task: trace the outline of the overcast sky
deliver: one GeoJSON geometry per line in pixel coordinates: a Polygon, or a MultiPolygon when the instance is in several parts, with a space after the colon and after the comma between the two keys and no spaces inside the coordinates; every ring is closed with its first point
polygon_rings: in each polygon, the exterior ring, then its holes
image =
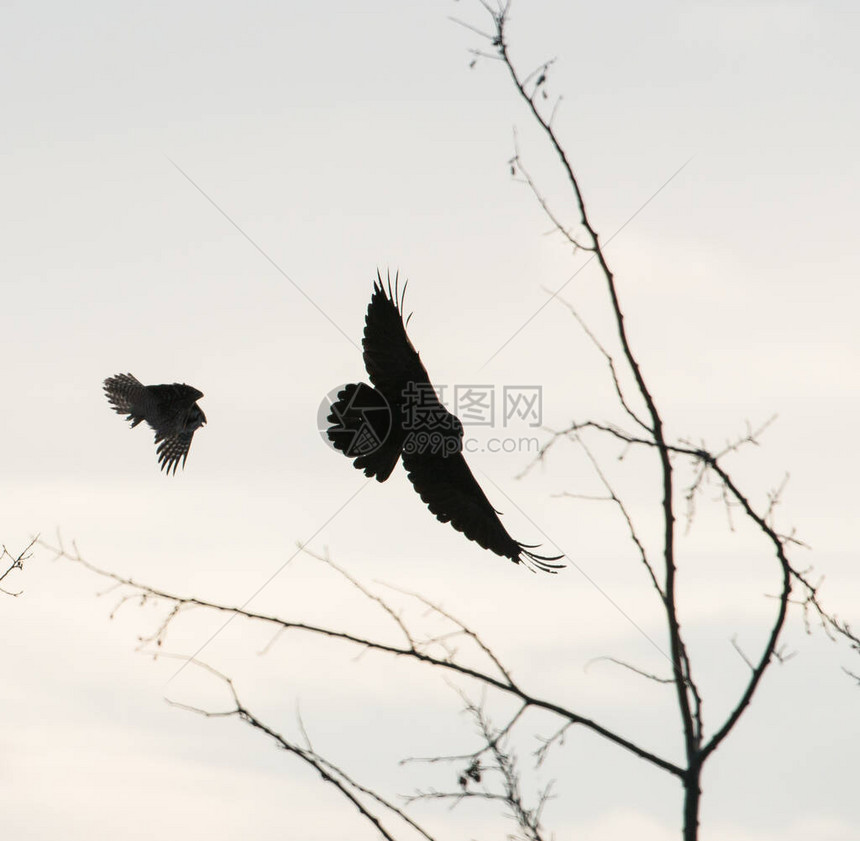
{"type": "MultiPolygon", "coordinates": [[[[611,350],[615,347],[599,275],[560,239],[528,190],[509,175],[515,132],[522,159],[567,224],[577,219],[561,172],[498,62],[471,59],[481,38],[450,19],[487,24],[475,1],[329,3],[5,3],[0,31],[3,114],[0,356],[3,374],[0,541],[15,552],[37,533],[52,542],[58,529],[91,563],[177,593],[240,605],[255,594],[251,608],[334,627],[377,630],[369,607],[314,559],[293,553],[301,540],[361,578],[424,594],[482,633],[525,688],[589,716],[679,763],[683,758],[672,692],[593,658],[608,655],[664,672],[666,638],[653,592],[612,506],[561,494],[598,495],[602,489],[583,450],[562,442],[543,466],[516,480],[548,434],[522,420],[471,428],[471,465],[514,538],[563,552],[576,564],[557,576],[534,575],[473,545],[429,514],[399,468],[385,485],[369,482],[319,437],[317,408],[333,387],[365,376],[358,346],[377,268],[409,278],[410,335],[434,381],[447,386],[541,387],[543,425],[558,430],[574,419],[621,420],[604,363],[563,304],[546,301],[559,288],[611,350]],[[100,382],[127,370],[146,383],[187,382],[200,389],[209,423],[195,435],[185,471],[159,474],[151,433],[110,412],[100,382]],[[489,439],[513,441],[507,453],[489,453],[489,439]]],[[[856,545],[857,237],[860,130],[855,6],[846,2],[517,2],[508,29],[512,57],[527,72],[552,57],[547,104],[561,97],[554,124],[575,167],[622,292],[630,336],[671,435],[715,448],[778,415],[759,442],[725,461],[760,509],[788,474],[776,521],[811,547],[794,557],[827,577],[820,595],[832,610],[856,624],[860,590],[856,545]]],[[[110,620],[120,594],[83,569],[41,551],[2,584],[22,595],[0,597],[0,785],[5,836],[30,839],[358,839],[378,837],[307,769],[235,720],[207,719],[166,705],[164,697],[217,710],[229,702],[214,679],[134,651],[165,612],[128,603],[110,620]]],[[[394,795],[456,786],[457,767],[396,764],[400,758],[472,751],[474,733],[443,676],[306,638],[282,637],[262,656],[272,633],[235,621],[204,648],[200,658],[234,677],[244,699],[275,729],[297,737],[297,708],[316,748],[359,780],[394,795]]],[[[750,711],[705,771],[702,839],[856,839],[860,818],[853,768],[860,748],[857,686],[840,668],[860,669],[856,656],[805,628],[795,611],[784,634],[792,659],[769,673],[750,711]]],[[[763,640],[780,576],[770,550],[735,518],[732,532],[714,486],[704,489],[690,533],[679,538],[682,619],[705,694],[705,726],[716,728],[747,676],[732,638],[752,657],[763,640]]],[[[675,780],[587,734],[574,732],[535,776],[531,753],[560,723],[535,716],[516,745],[532,791],[557,779],[544,819],[557,838],[662,841],[679,837],[681,791],[675,780]]],[[[651,547],[659,540],[658,480],[648,455],[588,439],[651,547]]],[[[445,839],[500,838],[513,828],[485,802],[419,805],[414,814],[445,839]]],[[[164,648],[188,656],[216,633],[224,619],[199,612],[173,628],[164,648]]],[[[490,700],[499,722],[510,707],[490,700]]]]}

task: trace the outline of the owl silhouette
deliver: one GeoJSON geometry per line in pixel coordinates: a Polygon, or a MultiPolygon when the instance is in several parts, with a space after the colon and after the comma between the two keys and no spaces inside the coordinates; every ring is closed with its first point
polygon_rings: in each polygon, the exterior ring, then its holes
{"type": "Polygon", "coordinates": [[[380,482],[386,481],[400,460],[417,493],[440,522],[448,523],[470,540],[500,556],[552,574],[564,566],[561,556],[544,556],[531,551],[538,547],[512,539],[468,466],[462,452],[464,432],[461,421],[441,404],[427,371],[405,330],[409,319],[403,319],[403,297],[396,277],[393,291],[390,276],[386,290],[379,272],[366,313],[363,346],[364,364],[372,385],[357,382],[344,386],[331,406],[327,434],[334,447],[353,460],[354,467],[380,482]]]}
{"type": "Polygon", "coordinates": [[[117,413],[127,415],[132,428],[145,420],[154,431],[159,464],[166,473],[174,473],[181,459],[184,468],[194,432],[206,422],[206,417],[196,402],[205,395],[198,389],[183,383],[144,385],[128,372],[110,377],[104,380],[104,390],[111,405],[117,413]]]}

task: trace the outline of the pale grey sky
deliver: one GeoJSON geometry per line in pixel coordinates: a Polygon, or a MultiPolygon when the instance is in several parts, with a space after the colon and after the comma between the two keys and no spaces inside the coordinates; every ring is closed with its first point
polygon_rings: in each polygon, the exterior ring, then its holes
{"type": "MultiPolygon", "coordinates": [[[[551,304],[485,363],[585,262],[562,245],[528,191],[508,174],[515,127],[524,161],[561,213],[573,221],[561,174],[497,63],[468,61],[478,39],[448,17],[484,24],[475,2],[357,4],[5,4],[0,35],[4,104],[0,336],[3,377],[0,541],[12,550],[59,528],[92,562],[165,589],[233,603],[247,599],[362,486],[363,477],[320,441],[316,408],[329,389],[364,375],[358,344],[377,266],[409,277],[410,335],[435,382],[542,385],[544,423],[556,429],[576,419],[614,417],[603,364],[562,305],[551,304]],[[160,475],[149,430],[129,430],[103,399],[101,380],[124,370],[149,383],[181,380],[200,387],[209,424],[196,434],[185,472],[160,475]],[[174,168],[173,161],[326,313],[326,319],[174,168]]],[[[555,120],[605,242],[687,161],[691,161],[609,245],[636,350],[672,433],[716,447],[778,413],[762,444],[727,463],[758,503],[790,473],[778,518],[813,548],[804,557],[827,579],[821,595],[833,610],[855,623],[860,590],[856,559],[853,435],[857,409],[858,200],[857,11],[849,3],[570,2],[519,0],[509,22],[510,49],[524,69],[556,56],[547,91],[564,97],[555,120]]],[[[109,621],[117,597],[91,576],[42,552],[8,583],[24,594],[1,599],[0,780],[7,837],[34,839],[252,838],[356,839],[377,837],[307,770],[234,721],[207,720],[166,706],[163,696],[217,706],[219,688],[188,669],[167,686],[177,664],[133,653],[138,636],[152,631],[160,613],[127,605],[109,621]]],[[[589,660],[610,654],[659,671],[663,658],[574,568],[554,577],[531,576],[434,521],[399,469],[387,484],[366,486],[312,541],[355,575],[427,594],[486,635],[523,683],[680,760],[679,728],[669,692],[589,660]]],[[[859,664],[792,616],[784,640],[798,655],[769,674],[750,712],[705,773],[702,839],[856,839],[860,818],[851,766],[860,748],[856,687],[839,669],[859,664]]],[[[297,703],[316,747],[363,781],[402,794],[455,780],[445,769],[396,765],[402,756],[465,751],[473,743],[456,698],[438,676],[302,639],[285,637],[261,657],[268,635],[236,621],[204,651],[273,727],[295,736],[297,703]]],[[[530,454],[473,454],[469,460],[516,539],[547,544],[537,526],[660,643],[664,638],[656,604],[615,515],[600,505],[556,496],[599,489],[583,453],[563,445],[544,467],[516,481],[530,454]]],[[[753,650],[762,638],[778,579],[769,551],[703,501],[695,527],[680,543],[684,620],[706,692],[706,724],[716,725],[746,675],[730,638],[753,650]]],[[[680,791],[675,782],[585,734],[574,734],[539,777],[559,780],[545,819],[558,838],[662,841],[678,837],[680,791]]],[[[253,607],[297,618],[366,628],[367,612],[311,560],[298,557],[254,600],[253,607]]],[[[659,531],[647,455],[596,447],[646,537],[659,531]]],[[[507,826],[485,805],[463,803],[454,811],[423,805],[416,814],[446,839],[503,837],[507,826]]],[[[586,268],[564,291],[607,343],[612,339],[597,274],[586,268]]],[[[169,650],[190,654],[221,624],[201,613],[168,637],[169,650]]],[[[524,763],[536,743],[525,740],[517,746],[524,763]]]]}

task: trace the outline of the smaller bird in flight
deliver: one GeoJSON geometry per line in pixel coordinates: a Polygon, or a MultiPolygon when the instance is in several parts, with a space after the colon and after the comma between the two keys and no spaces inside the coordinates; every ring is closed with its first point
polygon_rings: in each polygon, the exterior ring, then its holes
{"type": "Polygon", "coordinates": [[[132,428],[145,420],[154,431],[159,463],[166,473],[175,473],[180,460],[184,468],[194,432],[206,422],[206,417],[196,402],[205,395],[198,389],[183,383],[144,386],[131,373],[106,378],[104,382],[104,390],[111,405],[118,414],[126,414],[132,428]]]}

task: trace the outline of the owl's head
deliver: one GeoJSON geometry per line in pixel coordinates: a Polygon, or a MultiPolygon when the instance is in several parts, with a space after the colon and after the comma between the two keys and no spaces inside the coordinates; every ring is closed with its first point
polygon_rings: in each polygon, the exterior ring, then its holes
{"type": "Polygon", "coordinates": [[[203,425],[207,422],[206,416],[196,403],[191,406],[189,410],[186,422],[186,429],[191,431],[195,430],[203,425]]]}

